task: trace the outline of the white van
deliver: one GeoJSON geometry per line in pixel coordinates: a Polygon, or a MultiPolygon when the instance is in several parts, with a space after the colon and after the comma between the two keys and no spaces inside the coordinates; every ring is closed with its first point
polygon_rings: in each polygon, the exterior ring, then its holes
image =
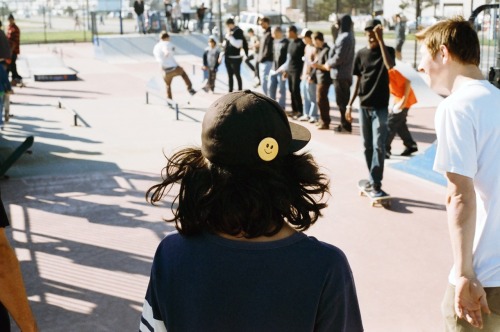
{"type": "Polygon", "coordinates": [[[262,30],[259,23],[260,18],[265,16],[269,18],[271,27],[275,26],[280,25],[285,34],[287,28],[291,25],[295,25],[300,33],[301,29],[298,25],[291,21],[287,16],[276,11],[257,13],[254,12],[242,11],[237,19],[237,25],[246,33],[249,28],[253,29],[256,35],[260,36],[262,34],[262,30]]]}

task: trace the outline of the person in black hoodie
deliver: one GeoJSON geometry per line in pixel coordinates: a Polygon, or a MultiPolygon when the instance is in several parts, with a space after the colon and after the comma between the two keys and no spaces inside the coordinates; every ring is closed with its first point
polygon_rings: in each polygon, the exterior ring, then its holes
{"type": "Polygon", "coordinates": [[[134,9],[135,14],[136,12],[137,18],[137,28],[139,33],[143,33],[146,34],[145,22],[144,13],[144,1],[142,0],[136,0],[133,5],[134,9]]]}
{"type": "Polygon", "coordinates": [[[269,73],[271,69],[273,60],[273,38],[271,33],[270,20],[267,16],[260,19],[260,24],[264,32],[261,37],[259,45],[259,59],[258,57],[259,64],[260,78],[262,87],[264,94],[269,96],[269,73]]]}
{"type": "Polygon", "coordinates": [[[293,25],[288,28],[288,37],[290,41],[288,48],[287,70],[284,76],[288,78],[288,84],[291,97],[292,115],[296,120],[302,115],[303,105],[300,90],[301,78],[304,61],[303,59],[305,50],[305,44],[298,36],[297,28],[293,25]]]}
{"type": "Polygon", "coordinates": [[[235,76],[238,84],[238,90],[242,91],[242,81],[240,73],[241,66],[242,60],[241,50],[243,46],[244,33],[237,25],[236,27],[234,20],[231,18],[226,21],[226,24],[228,31],[225,37],[225,51],[224,55],[226,68],[227,70],[229,82],[228,81],[229,88],[229,92],[233,92],[233,75],[235,76]]]}
{"type": "MultiPolygon", "coordinates": [[[[332,81],[329,70],[322,70],[323,66],[319,66],[313,69],[311,75],[315,75],[317,82],[317,102],[320,113],[320,120],[318,123],[318,129],[322,130],[329,129],[330,121],[331,121],[329,112],[330,104],[329,106],[328,92],[332,81]]],[[[328,61],[330,48],[324,41],[324,35],[320,32],[313,33],[313,42],[317,50],[316,57],[318,65],[323,65],[328,61]]]]}

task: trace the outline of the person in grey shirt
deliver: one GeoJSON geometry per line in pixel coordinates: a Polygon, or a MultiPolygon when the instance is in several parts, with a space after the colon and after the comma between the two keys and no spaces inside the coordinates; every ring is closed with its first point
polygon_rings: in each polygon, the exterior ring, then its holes
{"type": "Polygon", "coordinates": [[[352,133],[352,127],[351,122],[347,121],[345,116],[348,103],[350,99],[350,88],[352,84],[352,72],[354,59],[355,45],[355,39],[353,31],[353,23],[350,15],[343,15],[340,19],[339,24],[340,32],[330,52],[328,61],[323,65],[313,63],[312,67],[324,70],[330,70],[330,75],[333,80],[336,100],[341,116],[341,122],[338,126],[334,128],[334,131],[340,133],[352,133]]]}

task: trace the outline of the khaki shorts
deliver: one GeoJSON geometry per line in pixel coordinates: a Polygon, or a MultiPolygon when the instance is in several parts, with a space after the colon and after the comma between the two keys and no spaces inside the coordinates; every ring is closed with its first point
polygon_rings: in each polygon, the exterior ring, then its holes
{"type": "Polygon", "coordinates": [[[482,315],[483,319],[483,329],[481,330],[472,327],[466,320],[460,319],[456,316],[454,309],[454,303],[455,287],[450,284],[447,289],[443,300],[441,309],[445,320],[445,331],[450,332],[473,332],[471,331],[480,332],[500,332],[500,287],[489,288],[485,288],[488,303],[491,313],[490,315],[484,314],[482,315]]]}

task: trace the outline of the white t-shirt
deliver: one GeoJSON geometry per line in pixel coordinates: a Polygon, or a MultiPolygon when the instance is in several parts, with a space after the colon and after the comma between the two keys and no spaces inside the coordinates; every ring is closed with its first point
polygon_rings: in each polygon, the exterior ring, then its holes
{"type": "Polygon", "coordinates": [[[184,13],[189,13],[191,9],[191,4],[190,0],[181,0],[180,4],[181,6],[181,12],[184,13]]]}
{"type": "MultiPolygon", "coordinates": [[[[433,169],[439,172],[450,172],[473,178],[477,201],[476,233],[475,231],[473,261],[475,273],[484,287],[500,287],[500,91],[486,80],[473,80],[466,82],[440,104],[436,113],[435,120],[438,145],[433,169]]],[[[451,284],[455,284],[455,274],[453,268],[448,278],[451,284]]]]}
{"type": "Polygon", "coordinates": [[[160,63],[162,68],[170,68],[177,67],[178,65],[174,57],[174,51],[175,49],[171,42],[167,41],[159,41],[155,46],[153,50],[153,54],[156,60],[156,61],[160,63]]]}

